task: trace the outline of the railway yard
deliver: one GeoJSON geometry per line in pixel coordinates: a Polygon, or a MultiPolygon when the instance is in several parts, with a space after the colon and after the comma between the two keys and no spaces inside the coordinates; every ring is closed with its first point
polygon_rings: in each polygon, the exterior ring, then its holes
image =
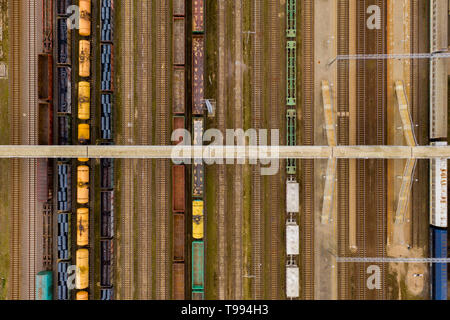
{"type": "Polygon", "coordinates": [[[450,12],[449,0],[45,0],[12,1],[0,0],[0,117],[4,124],[0,129],[0,231],[0,299],[55,300],[448,300],[447,205],[448,114],[450,63],[448,23],[450,12]],[[225,158],[204,147],[225,145],[279,146],[279,157],[265,155],[261,147],[256,161],[248,151],[225,158]],[[194,147],[188,158],[173,153],[181,147],[194,147]]]}

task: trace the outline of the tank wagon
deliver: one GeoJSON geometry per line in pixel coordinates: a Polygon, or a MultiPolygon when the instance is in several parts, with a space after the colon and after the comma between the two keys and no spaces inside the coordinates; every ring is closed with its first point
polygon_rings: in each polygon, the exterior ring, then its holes
{"type": "Polygon", "coordinates": [[[80,0],[79,3],[80,13],[79,34],[82,36],[90,36],[91,34],[91,1],[89,0],[80,0]]]}
{"type": "Polygon", "coordinates": [[[78,143],[82,145],[89,144],[90,138],[90,128],[89,124],[82,123],[78,125],[78,143]]]}
{"type": "Polygon", "coordinates": [[[90,77],[90,42],[87,40],[80,40],[79,43],[79,76],[82,77],[90,77]]]}
{"type": "Polygon", "coordinates": [[[192,212],[192,219],[193,223],[192,236],[195,239],[203,239],[204,235],[204,213],[203,200],[193,200],[192,205],[193,205],[192,212]]]}
{"type": "Polygon", "coordinates": [[[78,249],[76,252],[76,289],[84,289],[88,288],[89,282],[89,253],[88,249],[78,249]]]}
{"type": "Polygon", "coordinates": [[[78,208],[77,211],[77,245],[81,247],[86,246],[89,244],[89,209],[87,208],[78,208]]]}
{"type": "Polygon", "coordinates": [[[50,271],[42,271],[38,273],[37,274],[35,278],[36,283],[35,288],[36,292],[35,299],[38,300],[53,300],[53,273],[50,271]]]}
{"type": "Polygon", "coordinates": [[[89,167],[86,165],[81,165],[77,167],[77,203],[82,204],[87,204],[89,201],[89,167]]]}
{"type": "Polygon", "coordinates": [[[78,291],[76,294],[76,300],[88,300],[88,292],[83,290],[84,291],[78,291]]]}
{"type": "Polygon", "coordinates": [[[90,117],[90,83],[86,81],[80,81],[78,84],[78,119],[83,120],[88,120],[90,117]]]}

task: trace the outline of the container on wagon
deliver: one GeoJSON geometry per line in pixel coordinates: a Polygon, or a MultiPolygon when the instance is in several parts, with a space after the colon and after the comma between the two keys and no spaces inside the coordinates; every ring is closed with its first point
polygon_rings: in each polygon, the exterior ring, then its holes
{"type": "Polygon", "coordinates": [[[299,211],[299,183],[298,183],[294,181],[289,181],[289,179],[286,183],[286,211],[289,213],[298,213],[299,211]]]}

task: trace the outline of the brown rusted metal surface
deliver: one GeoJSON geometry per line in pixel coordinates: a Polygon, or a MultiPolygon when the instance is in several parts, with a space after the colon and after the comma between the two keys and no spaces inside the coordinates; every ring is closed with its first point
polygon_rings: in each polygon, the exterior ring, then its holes
{"type": "Polygon", "coordinates": [[[173,108],[172,112],[175,114],[185,114],[185,67],[174,67],[173,78],[173,108]]]}
{"type": "Polygon", "coordinates": [[[194,36],[192,40],[192,51],[193,53],[192,57],[193,79],[192,81],[193,85],[192,92],[193,96],[192,107],[192,113],[195,115],[203,115],[204,84],[204,40],[203,36],[194,36]]]}
{"type": "Polygon", "coordinates": [[[185,167],[182,165],[174,165],[172,168],[172,176],[173,180],[172,184],[173,190],[172,204],[172,208],[174,212],[185,212],[185,167]]]}
{"type": "Polygon", "coordinates": [[[38,57],[38,98],[42,100],[47,100],[51,101],[53,94],[52,87],[53,89],[53,60],[51,55],[47,54],[39,54],[38,57]]]}
{"type": "Polygon", "coordinates": [[[204,32],[204,0],[193,0],[192,3],[193,26],[193,32],[196,33],[204,32]]]}
{"type": "Polygon", "coordinates": [[[173,260],[177,262],[183,262],[185,259],[185,215],[182,213],[174,213],[173,220],[173,232],[174,236],[173,253],[173,260]]]}
{"type": "MultiPolygon", "coordinates": [[[[173,131],[177,130],[178,129],[184,129],[185,127],[185,117],[183,116],[174,116],[173,119],[173,131]]],[[[172,143],[176,145],[179,144],[183,141],[184,137],[185,136],[181,137],[180,137],[178,141],[175,141],[172,143]]]]}
{"type": "Polygon", "coordinates": [[[173,64],[178,65],[185,65],[185,21],[184,17],[174,17],[173,22],[173,64]]]}
{"type": "Polygon", "coordinates": [[[184,16],[185,14],[185,0],[174,0],[173,3],[173,16],[184,16]]]}
{"type": "Polygon", "coordinates": [[[172,269],[173,275],[173,299],[176,300],[184,300],[185,298],[185,267],[184,263],[175,263],[172,265],[173,271],[172,269]]]}

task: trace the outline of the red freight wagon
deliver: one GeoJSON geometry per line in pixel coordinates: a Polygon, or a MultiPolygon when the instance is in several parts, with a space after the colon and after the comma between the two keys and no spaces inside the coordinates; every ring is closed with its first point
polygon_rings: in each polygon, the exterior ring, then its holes
{"type": "Polygon", "coordinates": [[[185,166],[181,165],[173,165],[172,168],[172,179],[173,177],[172,186],[173,190],[172,191],[172,206],[173,212],[185,212],[185,166]]]}
{"type": "Polygon", "coordinates": [[[192,3],[193,26],[193,32],[196,33],[203,33],[204,31],[204,0],[193,0],[192,3]]]}
{"type": "Polygon", "coordinates": [[[38,98],[42,100],[51,101],[53,94],[52,88],[53,90],[53,57],[49,54],[39,54],[38,57],[38,98]]]}
{"type": "Polygon", "coordinates": [[[173,261],[184,261],[185,257],[185,218],[184,214],[180,213],[175,213],[173,217],[173,242],[173,261]]]}
{"type": "Polygon", "coordinates": [[[172,110],[174,114],[185,114],[185,67],[175,66],[173,74],[173,110],[172,110]]]}
{"type": "Polygon", "coordinates": [[[193,85],[192,92],[193,96],[192,107],[192,115],[203,115],[204,84],[204,39],[202,35],[200,36],[194,36],[192,40],[192,47],[193,53],[192,57],[193,61],[192,63],[193,71],[193,85]]]}
{"type": "Polygon", "coordinates": [[[53,109],[51,103],[38,103],[38,143],[40,145],[53,145],[53,109]]]}
{"type": "MultiPolygon", "coordinates": [[[[173,119],[173,129],[174,131],[178,129],[184,129],[185,127],[185,117],[183,116],[174,116],[173,119]]],[[[180,139],[176,142],[174,142],[172,143],[176,145],[179,144],[183,141],[184,137],[180,137],[180,139]]]]}
{"type": "Polygon", "coordinates": [[[184,17],[174,17],[173,22],[173,64],[178,65],[185,65],[185,21],[184,17]]]}

